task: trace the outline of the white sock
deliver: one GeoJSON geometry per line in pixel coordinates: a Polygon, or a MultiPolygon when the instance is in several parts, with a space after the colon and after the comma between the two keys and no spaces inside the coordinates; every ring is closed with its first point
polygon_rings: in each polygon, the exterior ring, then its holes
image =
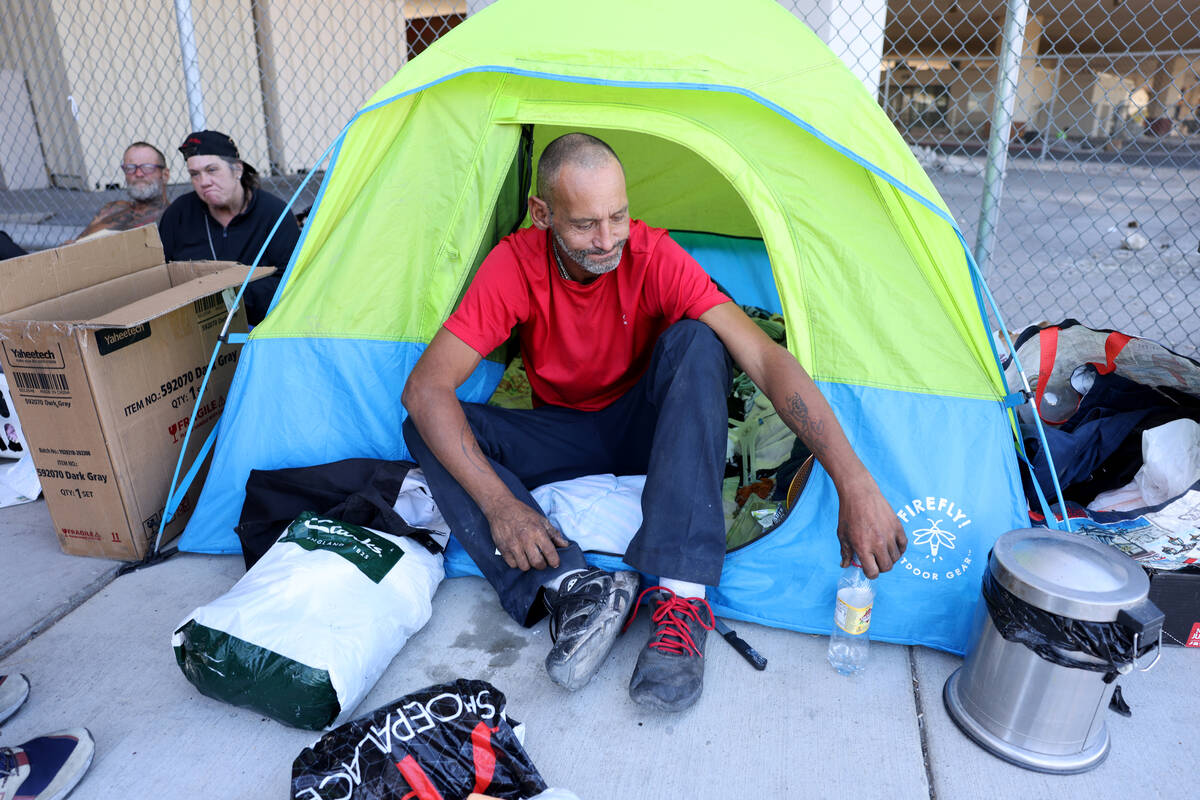
{"type": "Polygon", "coordinates": [[[570,570],[556,576],[552,577],[542,584],[546,590],[557,591],[565,579],[572,575],[585,572],[585,569],[570,570]]]}
{"type": "Polygon", "coordinates": [[[664,588],[672,590],[678,597],[685,598],[704,598],[706,591],[705,585],[698,583],[666,578],[660,578],[658,584],[664,588]]]}

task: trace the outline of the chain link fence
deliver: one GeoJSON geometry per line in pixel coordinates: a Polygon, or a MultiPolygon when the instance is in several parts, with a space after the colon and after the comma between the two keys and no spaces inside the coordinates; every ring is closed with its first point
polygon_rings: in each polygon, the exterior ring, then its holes
{"type": "MultiPolygon", "coordinates": [[[[1186,354],[1195,354],[1200,321],[1200,196],[1200,1],[1180,0],[779,0],[817,32],[863,81],[912,147],[961,225],[1010,328],[1066,317],[1155,339],[1186,354]]],[[[125,198],[125,178],[119,167],[126,144],[144,139],[165,153],[171,199],[188,190],[183,161],[175,148],[189,130],[205,127],[229,132],[271,191],[288,196],[310,170],[322,169],[322,154],[354,111],[405,62],[491,0],[159,0],[0,0],[0,227],[28,249],[53,246],[78,234],[104,202],[125,198]]],[[[311,206],[317,181],[295,207],[311,206]]]]}
{"type": "Polygon", "coordinates": [[[1197,351],[1200,243],[1200,4],[1193,0],[932,0],[892,0],[888,7],[879,92],[880,103],[913,148],[961,224],[1010,327],[1074,317],[1094,327],[1109,327],[1155,339],[1188,355],[1197,351]]]}

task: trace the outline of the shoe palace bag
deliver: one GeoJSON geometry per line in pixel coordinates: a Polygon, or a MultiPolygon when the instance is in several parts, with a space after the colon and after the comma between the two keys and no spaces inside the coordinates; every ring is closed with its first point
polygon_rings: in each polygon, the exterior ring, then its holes
{"type": "Polygon", "coordinates": [[[377,800],[463,798],[474,792],[503,800],[577,798],[569,792],[549,790],[522,745],[514,724],[506,715],[506,696],[487,681],[460,679],[414,692],[325,734],[316,744],[303,750],[293,763],[291,796],[295,800],[377,800]]]}
{"type": "Polygon", "coordinates": [[[433,554],[413,540],[305,512],[289,525],[284,534],[226,594],[193,612],[176,630],[171,641],[183,675],[205,695],[254,710],[289,725],[314,731],[345,723],[409,637],[429,621],[433,594],[444,575],[442,554],[433,554]]]}

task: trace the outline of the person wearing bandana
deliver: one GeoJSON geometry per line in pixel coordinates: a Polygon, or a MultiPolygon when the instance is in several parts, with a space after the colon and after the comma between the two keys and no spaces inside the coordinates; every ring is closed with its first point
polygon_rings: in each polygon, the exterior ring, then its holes
{"type": "Polygon", "coordinates": [[[167,261],[204,260],[222,260],[251,265],[262,251],[257,266],[275,266],[275,274],[249,283],[244,296],[248,323],[254,325],[262,321],[299,239],[299,227],[293,215],[284,213],[286,205],[283,200],[260,187],[257,171],[242,159],[234,142],[227,134],[205,130],[190,133],[178,149],[184,156],[193,190],[172,202],[159,220],[159,231],[167,261]]]}

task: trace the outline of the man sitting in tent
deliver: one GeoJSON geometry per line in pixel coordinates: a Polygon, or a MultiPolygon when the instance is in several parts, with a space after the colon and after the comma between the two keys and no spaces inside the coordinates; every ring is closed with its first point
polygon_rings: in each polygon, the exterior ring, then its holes
{"type": "Polygon", "coordinates": [[[824,397],[794,357],[769,339],[666,232],[630,218],[623,167],[607,143],[577,132],[549,143],[538,162],[537,193],[527,201],[533,225],[504,238],[485,259],[462,301],[412,370],[403,393],[406,443],[424,470],[434,498],[457,538],[498,593],[504,609],[521,624],[531,625],[549,609],[552,640],[545,666],[552,680],[574,691],[593,677],[644,595],[653,593],[652,634],[639,656],[628,691],[635,702],[675,712],[694,704],[702,691],[704,642],[715,621],[703,595],[720,580],[725,547],[721,492],[725,455],[731,358],[741,365],[821,462],[839,491],[842,566],[856,553],[869,577],[890,569],[907,547],[903,528],[853,451],[824,397]],[[544,516],[529,492],[541,484],[597,473],[646,474],[642,523],[623,560],[659,582],[636,599],[639,573],[590,569],[577,545],[568,541],[544,516]],[[530,411],[458,402],[455,391],[515,327],[536,406],[530,411]]]}

